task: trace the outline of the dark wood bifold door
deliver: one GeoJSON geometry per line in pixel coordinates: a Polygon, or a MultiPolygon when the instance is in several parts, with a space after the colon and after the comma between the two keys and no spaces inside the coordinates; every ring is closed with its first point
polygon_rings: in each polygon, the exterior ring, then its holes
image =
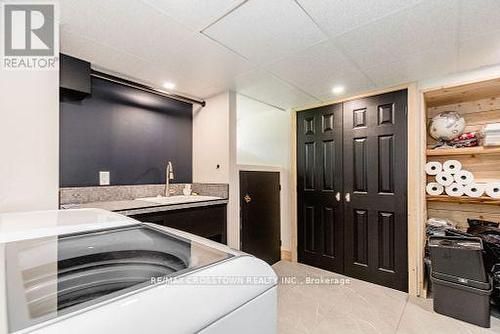
{"type": "Polygon", "coordinates": [[[297,113],[298,258],[301,262],[403,291],[408,290],[407,232],[407,90],[394,92],[304,111],[297,113]]]}
{"type": "Polygon", "coordinates": [[[406,113],[407,103],[407,92],[404,90],[348,102],[344,104],[344,179],[345,245],[345,271],[347,275],[404,291],[408,290],[407,255],[407,119],[406,113]]]}
{"type": "Polygon", "coordinates": [[[337,104],[318,108],[299,113],[297,121],[298,139],[298,230],[298,257],[300,262],[342,273],[343,263],[343,209],[340,200],[342,193],[342,104],[337,104]]]}

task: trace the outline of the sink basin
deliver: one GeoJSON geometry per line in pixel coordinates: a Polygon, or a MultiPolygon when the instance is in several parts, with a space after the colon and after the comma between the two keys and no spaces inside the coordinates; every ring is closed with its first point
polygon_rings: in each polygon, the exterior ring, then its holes
{"type": "Polygon", "coordinates": [[[182,196],[159,197],[155,197],[137,198],[136,200],[144,201],[153,203],[166,205],[188,203],[205,201],[218,200],[223,199],[219,197],[209,196],[186,196],[180,195],[182,196]]]}

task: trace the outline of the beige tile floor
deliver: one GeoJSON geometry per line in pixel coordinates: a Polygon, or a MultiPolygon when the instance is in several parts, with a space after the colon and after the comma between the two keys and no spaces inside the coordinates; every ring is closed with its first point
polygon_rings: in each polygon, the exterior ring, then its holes
{"type": "Polygon", "coordinates": [[[290,277],[298,277],[296,284],[280,284],[278,291],[278,302],[279,314],[278,329],[280,334],[311,333],[378,333],[382,334],[391,333],[405,334],[468,333],[472,334],[481,333],[500,333],[500,319],[492,318],[490,329],[486,329],[435,313],[432,309],[432,300],[410,297],[405,293],[351,278],[343,284],[304,284],[306,277],[326,277],[341,280],[347,277],[302,264],[280,261],[273,266],[278,276],[285,278],[290,277]]]}

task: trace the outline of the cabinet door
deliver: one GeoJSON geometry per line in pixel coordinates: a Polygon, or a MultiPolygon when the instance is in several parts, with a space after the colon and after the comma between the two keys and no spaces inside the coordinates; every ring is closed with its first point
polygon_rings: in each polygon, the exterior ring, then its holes
{"type": "Polygon", "coordinates": [[[344,212],[345,218],[345,270],[348,275],[407,292],[407,162],[407,118],[406,114],[407,102],[407,91],[404,90],[348,102],[344,104],[344,191],[349,194],[351,200],[345,200],[344,212]]]}
{"type": "Polygon", "coordinates": [[[191,208],[143,214],[131,216],[131,217],[140,221],[153,223],[187,232],[222,243],[226,243],[226,205],[216,205],[212,206],[208,206],[191,208]]]}
{"type": "Polygon", "coordinates": [[[280,245],[280,172],[252,171],[240,171],[240,230],[241,250],[251,254],[267,262],[271,265],[279,261],[281,256],[280,245]]]}
{"type": "Polygon", "coordinates": [[[343,273],[343,210],[341,201],[336,200],[342,193],[342,104],[336,104],[297,113],[297,153],[298,237],[298,261],[322,268],[343,273]]]}

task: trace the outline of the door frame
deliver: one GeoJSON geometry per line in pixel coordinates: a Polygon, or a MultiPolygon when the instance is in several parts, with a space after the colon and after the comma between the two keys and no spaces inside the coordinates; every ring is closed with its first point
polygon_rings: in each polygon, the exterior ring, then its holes
{"type": "Polygon", "coordinates": [[[297,112],[313,108],[372,96],[399,90],[407,89],[408,95],[407,136],[408,140],[407,149],[407,162],[408,166],[407,179],[407,209],[408,215],[407,219],[408,243],[408,293],[413,296],[421,296],[424,291],[424,266],[423,262],[425,235],[425,212],[426,208],[425,199],[425,185],[426,181],[424,167],[426,159],[425,154],[426,127],[425,122],[425,115],[422,111],[418,97],[417,83],[413,82],[381,89],[374,90],[358,95],[332,100],[322,103],[299,108],[294,108],[290,114],[291,120],[291,145],[290,186],[291,220],[292,243],[291,241],[292,260],[297,263],[297,170],[296,166],[297,160],[297,112]]]}
{"type": "MultiPolygon", "coordinates": [[[[282,243],[280,252],[282,260],[292,260],[292,254],[289,250],[291,247],[292,242],[290,236],[293,234],[290,230],[291,226],[288,222],[292,219],[290,204],[287,194],[289,194],[289,177],[285,168],[279,166],[257,165],[252,165],[238,164],[237,167],[238,181],[235,186],[235,190],[238,195],[240,194],[240,186],[239,179],[240,171],[248,171],[271,172],[279,172],[281,189],[280,194],[280,238],[282,243]]],[[[238,218],[240,216],[239,197],[238,199],[238,218]]],[[[238,234],[240,234],[240,230],[238,230],[238,234]]]]}

